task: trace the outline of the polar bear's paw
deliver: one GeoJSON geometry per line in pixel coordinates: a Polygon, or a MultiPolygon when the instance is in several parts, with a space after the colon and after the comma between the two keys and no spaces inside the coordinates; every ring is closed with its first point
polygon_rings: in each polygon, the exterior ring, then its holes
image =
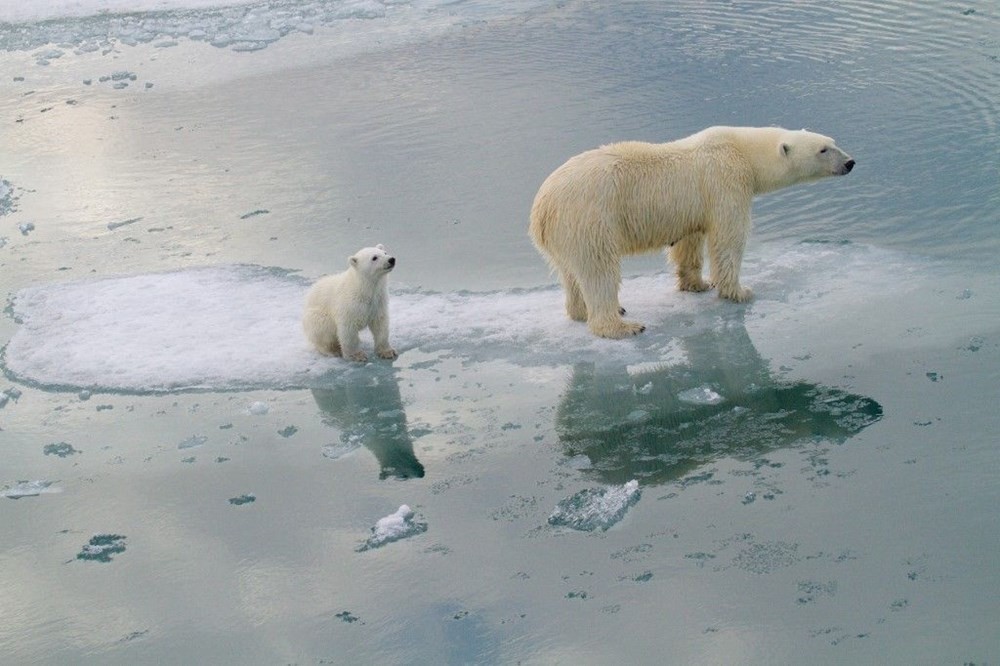
{"type": "Polygon", "coordinates": [[[392,347],[377,350],[377,354],[379,358],[391,360],[398,358],[398,354],[392,347]]]}
{"type": "Polygon", "coordinates": [[[734,289],[725,289],[720,287],[718,293],[719,297],[738,303],[744,303],[750,301],[753,297],[753,291],[749,288],[738,286],[734,289]]]}
{"type": "Polygon", "coordinates": [[[357,362],[367,362],[368,358],[367,354],[361,350],[357,350],[345,356],[350,360],[357,362]]]}
{"type": "Polygon", "coordinates": [[[599,337],[614,339],[620,339],[630,337],[639,334],[645,330],[645,326],[641,323],[622,320],[617,321],[591,322],[589,326],[592,332],[599,337]]]}

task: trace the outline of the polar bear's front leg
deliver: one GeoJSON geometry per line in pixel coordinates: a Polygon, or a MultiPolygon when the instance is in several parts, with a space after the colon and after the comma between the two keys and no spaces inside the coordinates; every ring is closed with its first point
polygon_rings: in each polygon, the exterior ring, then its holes
{"type": "Polygon", "coordinates": [[[702,274],[705,234],[701,232],[695,232],[675,242],[669,249],[668,253],[671,260],[676,266],[678,290],[685,291],[700,292],[709,289],[710,285],[702,279],[702,274]]]}
{"type": "Polygon", "coordinates": [[[711,280],[720,297],[739,303],[748,301],[753,297],[753,292],[739,284],[739,275],[745,246],[750,230],[750,217],[748,209],[746,212],[733,213],[726,218],[714,220],[708,241],[711,266],[711,280]]]}
{"type": "Polygon", "coordinates": [[[347,359],[359,362],[363,362],[368,360],[367,354],[360,348],[360,340],[358,327],[350,322],[344,321],[338,322],[338,331],[343,357],[347,359]]]}
{"type": "Polygon", "coordinates": [[[375,351],[378,357],[392,360],[398,357],[397,352],[390,346],[388,336],[388,313],[383,313],[370,323],[370,327],[374,339],[375,351]]]}

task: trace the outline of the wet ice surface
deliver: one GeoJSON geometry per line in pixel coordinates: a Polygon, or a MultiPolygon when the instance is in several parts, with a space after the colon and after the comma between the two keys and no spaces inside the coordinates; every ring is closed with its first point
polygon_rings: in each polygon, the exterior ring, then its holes
{"type": "Polygon", "coordinates": [[[6,157],[0,179],[0,366],[0,583],[4,589],[0,652],[9,663],[645,663],[665,653],[676,663],[885,663],[992,663],[996,657],[996,540],[1000,280],[996,274],[996,17],[983,6],[854,2],[820,4],[384,2],[256,3],[220,11],[193,0],[184,11],[63,21],[2,31],[0,58],[0,117],[6,157]],[[834,135],[860,164],[850,176],[760,198],[743,274],[757,299],[739,307],[707,294],[679,294],[658,256],[625,262],[622,303],[648,330],[630,341],[598,341],[561,312],[562,295],[524,233],[531,197],[544,176],[571,154],[614,139],[669,139],[717,123],[805,126],[834,135]],[[312,354],[300,336],[300,299],[312,278],[339,270],[356,247],[385,242],[401,260],[390,281],[395,361],[353,364],[312,354]],[[555,506],[578,511],[610,497],[629,510],[611,529],[580,530],[548,524],[555,506]],[[358,554],[379,515],[405,532],[404,503],[428,531],[358,554]],[[346,17],[295,28],[312,6],[346,17]],[[241,39],[212,47],[222,29],[241,39]]]}

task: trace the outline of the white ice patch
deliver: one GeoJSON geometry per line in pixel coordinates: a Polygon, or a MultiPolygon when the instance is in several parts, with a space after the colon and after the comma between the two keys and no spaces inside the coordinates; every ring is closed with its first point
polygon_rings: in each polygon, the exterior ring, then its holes
{"type": "Polygon", "coordinates": [[[563,526],[582,531],[606,530],[622,520],[629,508],[639,500],[641,494],[636,480],[632,480],[622,485],[582,490],[570,497],[560,501],[548,520],[549,524],[556,526],[563,526]]]}
{"type": "MultiPolygon", "coordinates": [[[[249,266],[222,266],[31,287],[21,290],[13,298],[11,313],[20,325],[4,350],[3,361],[12,378],[51,389],[150,392],[203,389],[230,390],[319,387],[363,371],[365,366],[319,355],[306,343],[300,324],[307,281],[281,270],[249,266]]],[[[677,339],[722,326],[754,323],[755,334],[789,335],[789,322],[852,318],[859,300],[870,298],[871,285],[878,284],[882,298],[905,289],[922,289],[913,269],[888,252],[862,248],[801,245],[749,263],[744,280],[756,290],[756,300],[748,306],[731,304],[710,294],[678,293],[668,273],[625,279],[620,296],[629,316],[648,325],[644,334],[625,340],[605,340],[592,336],[584,325],[565,317],[562,291],[555,286],[488,293],[393,291],[390,299],[391,343],[403,356],[396,364],[406,364],[406,350],[446,351],[478,360],[498,359],[533,366],[593,361],[632,364],[639,369],[677,362],[677,339]]],[[[371,338],[365,332],[361,344],[371,351],[371,338]]]]}
{"type": "Polygon", "coordinates": [[[396,512],[378,520],[372,529],[370,537],[355,550],[360,552],[381,547],[389,543],[425,532],[428,527],[427,523],[415,520],[415,515],[408,505],[403,504],[396,512]]]}

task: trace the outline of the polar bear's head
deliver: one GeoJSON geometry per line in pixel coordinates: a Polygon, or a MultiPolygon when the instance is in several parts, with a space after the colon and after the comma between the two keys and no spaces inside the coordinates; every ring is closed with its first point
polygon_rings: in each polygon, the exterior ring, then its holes
{"type": "Polygon", "coordinates": [[[379,244],[375,246],[363,248],[349,258],[349,266],[363,275],[375,277],[381,277],[394,269],[396,261],[395,257],[389,255],[383,245],[379,244]]]}
{"type": "Polygon", "coordinates": [[[832,138],[805,130],[785,131],[779,136],[778,154],[791,183],[804,182],[830,176],[847,175],[853,168],[856,161],[838,147],[832,138]]]}

